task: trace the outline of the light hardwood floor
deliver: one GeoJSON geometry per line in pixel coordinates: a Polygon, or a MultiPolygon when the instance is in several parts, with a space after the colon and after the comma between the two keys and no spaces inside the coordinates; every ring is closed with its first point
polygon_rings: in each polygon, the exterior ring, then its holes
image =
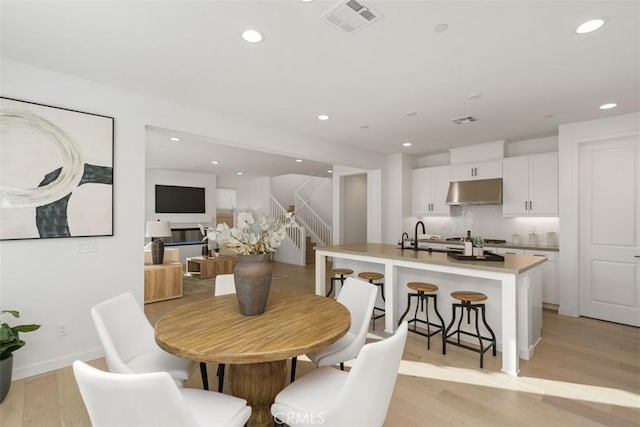
{"type": "MultiPolygon", "coordinates": [[[[462,425],[479,426],[640,426],[640,329],[591,319],[558,316],[554,311],[544,311],[543,339],[530,362],[521,361],[521,376],[514,378],[500,373],[500,352],[496,358],[485,356],[485,370],[479,370],[477,354],[460,348],[448,347],[447,355],[443,357],[438,339],[432,340],[431,350],[427,351],[425,337],[409,334],[397,382],[385,425],[391,427],[462,425]]],[[[0,407],[0,426],[5,427],[89,426],[89,421],[70,367],[13,382],[9,396],[0,407]]],[[[273,280],[273,289],[313,291],[313,266],[305,268],[274,263],[274,274],[287,276],[273,280]]],[[[152,322],[177,305],[209,296],[206,291],[179,299],[145,305],[145,311],[152,322]]],[[[186,383],[187,387],[201,388],[200,373],[196,370],[186,383]]],[[[301,357],[298,364],[298,376],[302,376],[313,367],[301,357]]],[[[216,365],[209,365],[210,384],[216,385],[216,365]]],[[[90,362],[105,370],[104,359],[90,362]]],[[[378,319],[378,331],[383,323],[378,319]]]]}

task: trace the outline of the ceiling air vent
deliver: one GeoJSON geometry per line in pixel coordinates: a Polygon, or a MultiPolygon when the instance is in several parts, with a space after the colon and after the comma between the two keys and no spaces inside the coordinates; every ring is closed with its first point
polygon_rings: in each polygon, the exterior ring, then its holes
{"type": "Polygon", "coordinates": [[[452,122],[459,125],[472,123],[477,121],[477,117],[469,115],[471,116],[466,116],[457,118],[455,119],[451,119],[452,122]]]}
{"type": "Polygon", "coordinates": [[[346,33],[351,35],[363,29],[382,17],[380,13],[375,10],[361,1],[350,0],[346,2],[341,3],[323,15],[323,17],[346,33]]]}

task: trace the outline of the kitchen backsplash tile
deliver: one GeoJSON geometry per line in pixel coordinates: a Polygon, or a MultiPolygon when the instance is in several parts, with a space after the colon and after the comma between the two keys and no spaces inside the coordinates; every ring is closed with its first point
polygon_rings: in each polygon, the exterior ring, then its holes
{"type": "Polygon", "coordinates": [[[407,217],[404,221],[404,230],[412,236],[416,221],[420,219],[425,223],[426,233],[438,235],[443,237],[466,236],[466,230],[471,230],[473,235],[488,238],[503,239],[511,243],[513,234],[518,234],[522,242],[527,242],[530,233],[534,232],[540,245],[547,245],[547,237],[549,232],[555,233],[556,241],[559,234],[559,217],[543,217],[539,218],[531,217],[506,218],[502,216],[502,205],[475,205],[473,206],[454,207],[457,216],[447,217],[407,217]]]}

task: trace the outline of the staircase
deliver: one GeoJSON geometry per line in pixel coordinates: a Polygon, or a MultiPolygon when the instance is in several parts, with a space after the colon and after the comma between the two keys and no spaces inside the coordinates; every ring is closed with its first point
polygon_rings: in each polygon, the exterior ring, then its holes
{"type": "MultiPolygon", "coordinates": [[[[308,201],[311,194],[322,182],[322,178],[314,177],[309,177],[304,183],[294,190],[295,207],[293,205],[295,223],[287,229],[287,236],[290,238],[285,240],[275,255],[277,260],[299,265],[315,264],[315,248],[317,244],[327,246],[331,244],[331,228],[311,207],[308,201]]],[[[270,216],[278,220],[283,220],[288,212],[273,195],[270,195],[270,216]]]]}
{"type": "Polygon", "coordinates": [[[294,193],[295,207],[295,213],[296,221],[303,225],[306,230],[310,235],[312,239],[322,246],[329,246],[332,242],[332,229],[311,207],[308,201],[310,196],[313,192],[322,182],[322,178],[314,177],[309,177],[305,182],[296,189],[294,193]]]}
{"type": "MultiPolygon", "coordinates": [[[[276,260],[298,265],[306,265],[306,244],[307,238],[305,228],[294,222],[291,226],[286,229],[288,239],[285,239],[275,255],[276,260]]],[[[269,215],[277,220],[283,221],[288,212],[277,200],[273,195],[270,195],[270,210],[269,215]]]]}

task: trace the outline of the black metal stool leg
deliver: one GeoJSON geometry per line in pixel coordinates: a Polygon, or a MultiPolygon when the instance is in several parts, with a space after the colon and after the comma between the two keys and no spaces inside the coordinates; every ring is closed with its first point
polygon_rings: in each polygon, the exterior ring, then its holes
{"type": "Polygon", "coordinates": [[[408,294],[407,297],[407,307],[405,311],[401,316],[399,321],[398,322],[398,327],[402,322],[402,321],[408,313],[410,309],[410,300],[412,295],[416,295],[414,294],[408,294]]]}
{"type": "Polygon", "coordinates": [[[464,306],[460,304],[456,304],[456,306],[460,307],[461,315],[457,327],[457,343],[460,344],[460,338],[461,324],[464,317],[464,306]]]}
{"type": "MultiPolygon", "coordinates": [[[[374,308],[372,312],[372,330],[375,330],[375,322],[377,319],[385,316],[385,314],[383,314],[376,316],[375,314],[375,310],[382,311],[380,312],[385,313],[385,309],[383,308],[379,308],[374,306],[374,308]]],[[[382,284],[380,284],[374,283],[372,279],[368,279],[369,282],[377,287],[380,287],[382,294],[382,298],[385,303],[385,299],[384,294],[384,288],[382,284]]]]}
{"type": "Polygon", "coordinates": [[[445,323],[437,308],[437,294],[433,294],[435,295],[432,295],[434,300],[434,311],[436,315],[440,321],[441,326],[441,330],[443,349],[443,354],[445,354],[446,337],[445,330],[445,323]]]}
{"type": "Polygon", "coordinates": [[[486,320],[485,313],[485,305],[483,304],[481,308],[482,320],[485,327],[486,327],[490,334],[492,338],[492,346],[493,344],[492,355],[496,357],[497,352],[496,347],[496,338],[494,333],[490,326],[488,324],[486,320]]]}
{"type": "Polygon", "coordinates": [[[218,392],[222,393],[224,381],[225,365],[226,364],[220,364],[219,363],[217,372],[218,380],[218,392]]]}
{"type": "Polygon", "coordinates": [[[291,383],[294,382],[296,373],[297,357],[292,357],[291,362],[291,368],[290,381],[291,383]]]}
{"type": "Polygon", "coordinates": [[[326,297],[329,297],[331,294],[334,288],[334,282],[335,278],[333,276],[330,280],[330,288],[326,295],[326,297]]]}
{"type": "Polygon", "coordinates": [[[475,325],[476,333],[478,338],[480,350],[480,368],[483,369],[483,365],[484,347],[482,338],[479,327],[479,317],[478,308],[476,307],[470,306],[471,308],[475,313],[475,325]]]}
{"type": "Polygon", "coordinates": [[[202,362],[200,362],[199,367],[200,365],[200,370],[202,379],[203,389],[205,390],[209,390],[208,378],[207,369],[206,363],[202,362]]]}
{"type": "Polygon", "coordinates": [[[424,294],[424,292],[421,292],[420,300],[424,302],[425,313],[426,315],[427,337],[427,349],[430,350],[430,341],[431,333],[430,329],[429,312],[429,297],[424,294]]]}

